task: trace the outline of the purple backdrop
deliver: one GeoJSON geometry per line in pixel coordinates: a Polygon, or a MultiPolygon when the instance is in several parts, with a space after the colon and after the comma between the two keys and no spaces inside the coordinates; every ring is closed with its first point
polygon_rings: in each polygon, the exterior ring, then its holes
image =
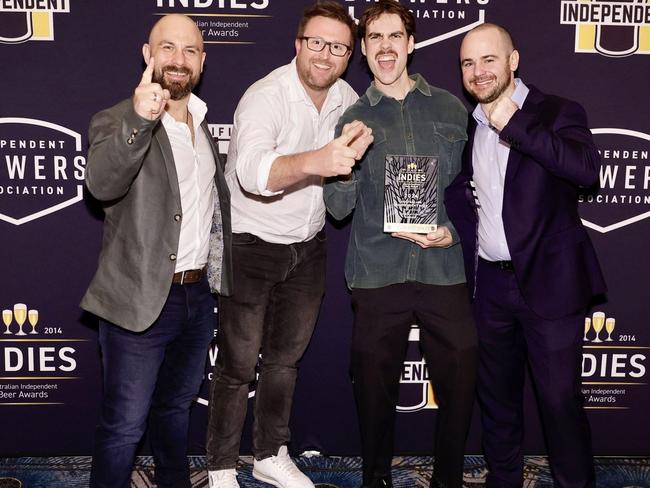
{"type": "MultiPolygon", "coordinates": [[[[0,324],[0,456],[24,455],[88,454],[101,395],[101,384],[95,319],[79,310],[78,303],[94,271],[101,242],[102,216],[97,204],[83,195],[88,122],[93,113],[131,95],[144,69],[140,49],[153,22],[163,13],[180,12],[191,15],[203,31],[208,58],[199,94],[209,104],[209,120],[224,152],[227,147],[234,108],[247,86],[292,57],[296,25],[307,0],[157,0],[88,2],[77,0],[26,1],[7,0],[0,3],[0,58],[3,68],[0,84],[0,249],[2,253],[0,303],[8,325],[0,324]],[[27,316],[18,335],[22,308],[27,316]]],[[[433,84],[446,88],[471,105],[461,88],[457,54],[463,31],[482,20],[501,23],[511,30],[521,53],[520,77],[545,91],[575,99],[584,104],[603,158],[600,191],[582,196],[581,212],[600,255],[610,290],[606,300],[596,304],[590,313],[584,353],[583,386],[593,430],[595,452],[600,455],[648,455],[649,423],[644,419],[650,391],[647,385],[650,303],[648,296],[650,218],[650,120],[647,116],[647,74],[650,49],[650,2],[471,0],[401,0],[417,14],[418,45],[409,71],[421,73],[433,84]]],[[[357,454],[359,447],[355,414],[347,370],[352,317],[343,275],[343,263],[349,228],[343,223],[328,223],[329,252],[328,287],[316,332],[302,364],[292,420],[293,446],[296,450],[315,449],[334,454],[357,454]]],[[[435,403],[424,375],[415,333],[405,368],[398,420],[397,452],[426,452],[431,448],[435,403]]],[[[531,389],[527,390],[527,453],[544,453],[542,437],[531,389]]],[[[192,414],[193,451],[202,452],[206,417],[205,388],[192,414]]],[[[345,77],[361,94],[370,82],[361,56],[356,50],[345,77]]],[[[476,415],[467,452],[480,453],[479,427],[476,415]]],[[[341,1],[358,17],[370,0],[341,1]]],[[[244,448],[250,446],[249,431],[245,433],[244,448]]],[[[212,349],[206,361],[213,362],[216,351],[212,349]]]]}

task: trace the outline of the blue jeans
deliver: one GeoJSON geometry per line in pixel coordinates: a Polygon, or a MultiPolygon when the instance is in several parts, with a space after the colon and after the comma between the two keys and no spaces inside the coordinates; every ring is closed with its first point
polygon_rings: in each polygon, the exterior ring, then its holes
{"type": "Polygon", "coordinates": [[[102,355],[104,395],[99,424],[96,430],[93,447],[93,457],[90,486],[94,488],[128,488],[137,447],[147,428],[156,467],[155,479],[160,488],[190,488],[187,454],[190,407],[201,386],[208,347],[216,325],[214,313],[215,302],[206,279],[194,284],[173,285],[160,315],[150,328],[141,333],[133,333],[100,319],[99,340],[102,355]]]}
{"type": "Polygon", "coordinates": [[[211,387],[207,443],[207,463],[210,470],[235,468],[238,459],[240,443],[248,402],[249,384],[254,381],[258,365],[259,377],[255,397],[253,433],[253,453],[258,460],[277,454],[279,447],[290,440],[289,421],[297,372],[297,364],[305,351],[313,332],[325,287],[326,261],[326,244],[323,230],[316,237],[308,241],[285,245],[268,243],[249,233],[233,234],[233,272],[236,292],[231,296],[220,299],[220,324],[217,338],[219,350],[211,387]]]}

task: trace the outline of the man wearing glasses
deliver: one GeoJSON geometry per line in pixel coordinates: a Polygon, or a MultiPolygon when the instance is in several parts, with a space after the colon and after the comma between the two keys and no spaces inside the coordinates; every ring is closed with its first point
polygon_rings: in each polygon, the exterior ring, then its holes
{"type": "Polygon", "coordinates": [[[312,335],[325,286],[326,243],[323,230],[325,215],[322,191],[322,177],[347,175],[373,139],[365,124],[355,121],[345,126],[340,137],[332,140],[335,125],[342,113],[359,98],[350,86],[339,78],[346,68],[353,46],[354,23],[340,3],[320,2],[306,9],[300,22],[295,43],[296,57],[290,64],[280,67],[252,85],[243,96],[236,111],[225,176],[232,194],[234,295],[220,303],[220,327],[217,340],[219,350],[212,385],[207,445],[209,480],[211,488],[237,487],[236,466],[248,401],[249,385],[255,378],[259,358],[259,376],[255,398],[253,431],[254,477],[281,488],[314,488],[313,484],[292,462],[286,448],[291,436],[288,427],[298,363],[312,335]]]}

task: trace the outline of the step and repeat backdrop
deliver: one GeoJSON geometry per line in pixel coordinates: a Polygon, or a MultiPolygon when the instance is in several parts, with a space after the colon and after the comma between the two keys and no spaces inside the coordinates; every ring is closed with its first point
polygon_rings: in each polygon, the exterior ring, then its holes
{"type": "MultiPolygon", "coordinates": [[[[102,232],[102,210],[84,191],[88,122],[94,113],[132,94],[144,69],[141,48],[153,23],[164,13],[177,12],[191,16],[204,36],[207,59],[199,94],[208,104],[212,134],[226,153],[236,104],[248,85],[293,58],[296,24],[309,0],[0,0],[0,310],[0,456],[88,454],[102,392],[96,320],[77,306],[96,267],[102,232]]],[[[648,420],[650,349],[650,191],[650,130],[648,76],[650,63],[650,3],[644,0],[601,1],[591,0],[402,0],[417,17],[417,45],[409,71],[422,73],[431,83],[453,92],[471,108],[460,81],[458,50],[464,31],[487,20],[510,28],[521,55],[519,77],[543,90],[579,101],[585,107],[602,159],[599,190],[581,196],[580,212],[599,253],[610,291],[585,317],[582,389],[592,426],[595,452],[600,455],[650,455],[648,420]]],[[[358,454],[357,426],[348,370],[352,317],[349,295],[342,275],[349,225],[328,221],[327,228],[329,244],[328,286],[317,328],[301,368],[292,421],[293,448],[335,454],[358,454]]],[[[402,453],[425,453],[430,451],[437,407],[417,345],[418,331],[414,327],[403,372],[396,451],[402,453]]],[[[545,452],[532,389],[527,390],[527,453],[545,452]]],[[[199,454],[204,448],[207,390],[205,386],[192,412],[192,450],[199,454]]],[[[360,94],[370,82],[363,58],[356,48],[345,77],[360,94]]],[[[373,0],[340,0],[356,19],[373,0]]],[[[480,453],[479,423],[476,414],[467,452],[480,453]]],[[[214,346],[206,356],[206,379],[218,353],[214,346]]],[[[248,429],[243,444],[246,450],[250,444],[248,429]]]]}

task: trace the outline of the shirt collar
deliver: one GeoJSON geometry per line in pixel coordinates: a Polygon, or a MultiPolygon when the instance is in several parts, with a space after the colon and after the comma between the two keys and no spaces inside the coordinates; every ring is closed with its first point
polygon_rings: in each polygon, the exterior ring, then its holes
{"type": "Polygon", "coordinates": [[[207,113],[207,107],[206,103],[197,96],[191,93],[188,103],[188,110],[192,115],[194,122],[195,126],[200,125],[204,120],[207,113]]]}
{"type": "MultiPolygon", "coordinates": [[[[511,97],[514,103],[521,109],[526,99],[529,92],[529,89],[520,78],[515,78],[515,89],[511,97]]],[[[489,122],[482,108],[482,106],[479,102],[475,108],[472,114],[474,118],[479,125],[490,126],[489,122]]]]}
{"type": "MultiPolygon", "coordinates": [[[[431,92],[430,87],[424,78],[418,73],[416,73],[408,77],[416,82],[409,92],[410,93],[417,89],[419,91],[426,96],[431,96],[431,92]]],[[[377,88],[374,81],[373,81],[365,92],[371,106],[375,106],[380,101],[382,97],[387,96],[382,91],[377,88]]]]}
{"type": "MultiPolygon", "coordinates": [[[[187,107],[192,116],[194,127],[198,127],[203,121],[207,112],[207,105],[198,97],[192,93],[191,93],[189,98],[187,107]]],[[[166,127],[170,124],[178,123],[169,113],[165,111],[162,117],[162,120],[166,127]]]]}

